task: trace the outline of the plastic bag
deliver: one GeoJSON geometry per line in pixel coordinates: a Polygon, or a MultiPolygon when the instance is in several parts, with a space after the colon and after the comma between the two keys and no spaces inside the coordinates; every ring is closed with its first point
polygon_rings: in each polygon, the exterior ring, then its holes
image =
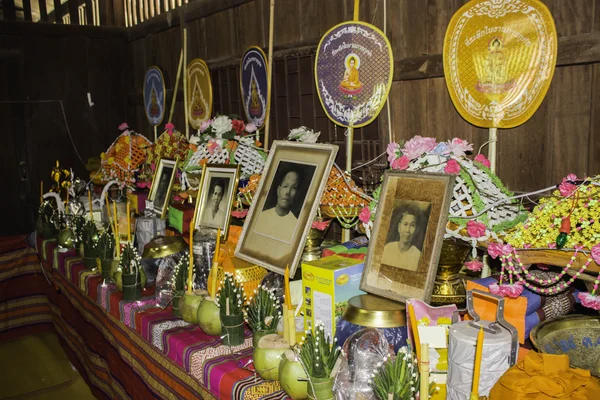
{"type": "MultiPolygon", "coordinates": [[[[401,327],[391,328],[379,328],[379,331],[383,334],[390,345],[396,353],[401,347],[407,346],[407,329],[406,325],[401,327]]],[[[340,344],[344,343],[352,334],[365,328],[365,327],[353,324],[339,317],[336,327],[335,334],[340,344]]]]}

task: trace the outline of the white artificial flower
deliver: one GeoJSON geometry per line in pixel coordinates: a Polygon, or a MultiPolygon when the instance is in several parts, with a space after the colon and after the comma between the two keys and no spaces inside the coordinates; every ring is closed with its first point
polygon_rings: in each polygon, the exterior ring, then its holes
{"type": "Polygon", "coordinates": [[[231,131],[233,129],[231,120],[229,117],[225,116],[219,116],[214,119],[213,124],[213,128],[217,137],[222,139],[222,135],[226,133],[231,131]]]}
{"type": "Polygon", "coordinates": [[[304,126],[293,129],[290,132],[287,139],[290,140],[296,140],[300,142],[309,143],[315,143],[320,135],[320,132],[315,132],[311,129],[304,126]]]}
{"type": "Polygon", "coordinates": [[[195,145],[199,145],[200,143],[200,137],[196,135],[191,135],[189,139],[189,143],[195,145]]]}

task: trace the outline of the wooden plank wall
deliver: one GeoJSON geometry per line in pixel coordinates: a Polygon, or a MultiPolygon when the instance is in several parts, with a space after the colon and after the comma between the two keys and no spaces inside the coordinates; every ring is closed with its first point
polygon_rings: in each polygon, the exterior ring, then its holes
{"type": "MultiPolygon", "coordinates": [[[[511,190],[532,190],[559,182],[563,176],[571,172],[579,175],[600,173],[600,159],[597,155],[600,148],[600,63],[557,68],[551,87],[546,98],[533,118],[523,126],[499,132],[498,155],[498,174],[511,190]]],[[[323,140],[343,144],[343,131],[329,122],[306,82],[313,79],[311,72],[314,49],[320,37],[335,24],[352,18],[353,0],[276,0],[275,47],[279,54],[274,65],[274,109],[272,115],[275,139],[285,137],[288,129],[301,125],[312,126],[323,132],[323,140]]],[[[185,22],[186,6],[176,11],[189,33],[188,59],[199,57],[207,61],[213,75],[216,111],[223,113],[239,113],[239,91],[237,87],[237,63],[247,46],[258,45],[266,49],[268,36],[269,0],[255,0],[208,16],[185,22]]],[[[390,96],[392,135],[396,140],[409,139],[415,135],[434,136],[440,140],[461,137],[475,143],[476,149],[487,140],[487,131],[472,126],[462,119],[451,104],[444,77],[427,79],[394,81],[390,96]]],[[[447,25],[452,16],[467,0],[361,0],[360,19],[384,29],[383,7],[385,2],[387,9],[386,33],[392,44],[395,59],[440,54],[447,25]]],[[[182,24],[131,39],[129,45],[130,68],[128,72],[128,117],[132,125],[145,134],[152,132],[145,119],[141,102],[141,88],[145,69],[152,65],[161,66],[169,88],[173,88],[181,42],[182,24]]],[[[600,0],[542,0],[553,13],[559,36],[568,36],[600,31],[600,0]]],[[[384,151],[388,136],[385,108],[377,122],[356,133],[355,163],[369,160],[384,151]]],[[[173,122],[183,130],[183,101],[177,106],[173,122]]]]}

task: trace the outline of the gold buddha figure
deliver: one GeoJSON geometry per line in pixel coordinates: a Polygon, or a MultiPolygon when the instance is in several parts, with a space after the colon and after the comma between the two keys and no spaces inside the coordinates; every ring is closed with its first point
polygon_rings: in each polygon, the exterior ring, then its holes
{"type": "Polygon", "coordinates": [[[477,57],[476,61],[479,65],[479,71],[478,73],[481,78],[476,84],[476,88],[479,92],[497,95],[504,93],[511,89],[515,84],[514,79],[510,79],[508,68],[507,52],[500,37],[495,37],[489,43],[487,47],[487,54],[477,57]]]}
{"type": "Polygon", "coordinates": [[[160,111],[157,99],[157,95],[155,90],[153,86],[151,92],[150,114],[150,116],[157,117],[160,113],[160,111]]]}
{"type": "Polygon", "coordinates": [[[200,90],[198,86],[199,85],[195,85],[193,93],[193,98],[191,110],[192,114],[195,119],[199,119],[203,118],[205,113],[205,109],[202,102],[200,90]]]}
{"type": "Polygon", "coordinates": [[[359,72],[357,66],[357,59],[355,56],[351,56],[347,61],[346,68],[343,78],[344,79],[340,82],[340,86],[344,92],[344,90],[354,92],[360,90],[363,86],[359,79],[359,72]]]}
{"type": "Polygon", "coordinates": [[[250,111],[250,115],[257,117],[261,115],[261,103],[258,92],[258,88],[257,85],[256,80],[252,79],[251,82],[251,95],[249,111],[250,111]]]}

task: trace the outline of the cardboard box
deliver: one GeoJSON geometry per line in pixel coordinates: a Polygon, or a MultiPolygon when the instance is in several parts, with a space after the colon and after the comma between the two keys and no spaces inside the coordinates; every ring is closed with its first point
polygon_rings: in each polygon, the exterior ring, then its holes
{"type": "Polygon", "coordinates": [[[190,224],[194,214],[195,208],[193,204],[171,204],[168,209],[168,221],[170,226],[177,230],[180,234],[185,234],[189,233],[190,224]]]}
{"type": "Polygon", "coordinates": [[[146,202],[148,195],[148,191],[135,191],[127,194],[127,195],[131,203],[131,210],[136,214],[143,215],[145,208],[146,202]]]}
{"type": "Polygon", "coordinates": [[[365,293],[359,289],[360,282],[363,270],[364,262],[360,260],[337,256],[330,256],[308,263],[302,263],[302,286],[305,312],[304,321],[305,330],[313,327],[316,321],[322,321],[327,332],[334,336],[337,321],[343,313],[350,298],[365,293]]]}

